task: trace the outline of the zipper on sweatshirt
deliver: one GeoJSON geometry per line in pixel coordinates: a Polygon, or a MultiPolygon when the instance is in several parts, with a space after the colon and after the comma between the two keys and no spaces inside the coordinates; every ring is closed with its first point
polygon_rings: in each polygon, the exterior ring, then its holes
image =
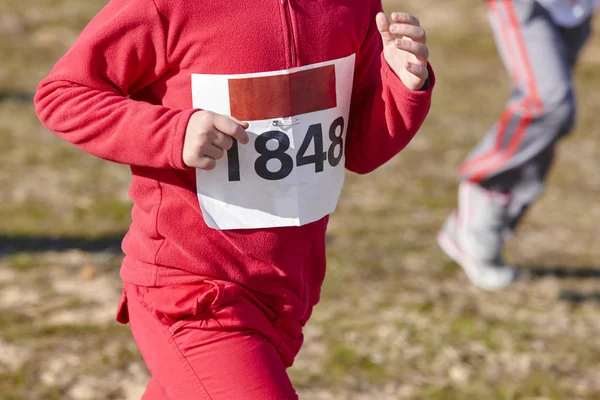
{"type": "Polygon", "coordinates": [[[290,0],[280,0],[281,5],[284,9],[284,23],[287,29],[287,34],[289,46],[288,45],[290,60],[291,67],[295,67],[297,62],[296,48],[295,41],[295,36],[292,19],[290,0]]]}

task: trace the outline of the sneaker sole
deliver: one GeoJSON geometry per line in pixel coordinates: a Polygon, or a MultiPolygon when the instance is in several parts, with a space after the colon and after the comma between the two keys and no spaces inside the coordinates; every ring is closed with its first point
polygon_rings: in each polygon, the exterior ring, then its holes
{"type": "Polygon", "coordinates": [[[478,274],[477,267],[471,260],[469,256],[463,252],[455,241],[445,232],[441,231],[436,238],[439,246],[446,255],[460,266],[473,284],[478,287],[485,290],[495,290],[502,289],[509,286],[512,282],[507,282],[506,284],[492,285],[480,281],[477,277],[478,274]]]}

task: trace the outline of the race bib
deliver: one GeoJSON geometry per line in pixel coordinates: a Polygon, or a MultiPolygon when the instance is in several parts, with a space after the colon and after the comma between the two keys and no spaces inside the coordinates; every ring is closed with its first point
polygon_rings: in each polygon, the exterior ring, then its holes
{"type": "Polygon", "coordinates": [[[345,58],[283,71],[238,75],[214,75],[192,74],[193,107],[235,117],[240,120],[249,122],[248,134],[251,142],[244,145],[235,143],[212,171],[196,170],[197,194],[205,221],[209,227],[220,230],[298,226],[319,220],[335,210],[344,181],[344,152],[354,73],[355,54],[345,58]]]}

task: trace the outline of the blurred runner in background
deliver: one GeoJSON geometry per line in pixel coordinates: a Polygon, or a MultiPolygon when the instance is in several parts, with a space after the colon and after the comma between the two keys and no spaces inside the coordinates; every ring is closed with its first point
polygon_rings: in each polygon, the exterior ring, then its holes
{"type": "Polygon", "coordinates": [[[598,5],[598,0],[487,0],[487,6],[497,48],[512,80],[512,92],[506,107],[499,120],[486,134],[459,169],[458,207],[450,215],[438,236],[438,243],[447,255],[459,264],[474,284],[485,289],[497,289],[509,286],[516,278],[516,270],[504,262],[502,256],[505,241],[515,229],[526,211],[536,200],[544,188],[548,172],[554,160],[557,142],[572,130],[576,114],[576,103],[573,85],[573,71],[580,51],[590,35],[592,16],[598,5]]]}

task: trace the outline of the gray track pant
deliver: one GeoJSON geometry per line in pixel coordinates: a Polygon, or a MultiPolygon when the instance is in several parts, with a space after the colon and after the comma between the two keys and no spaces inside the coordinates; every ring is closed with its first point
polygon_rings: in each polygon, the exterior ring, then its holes
{"type": "Polygon", "coordinates": [[[556,25],[546,10],[534,0],[488,0],[488,9],[497,47],[512,80],[513,89],[505,110],[500,119],[487,133],[483,139],[475,148],[458,171],[460,179],[478,183],[485,188],[510,194],[509,212],[511,227],[515,227],[526,210],[540,194],[552,162],[557,141],[572,129],[575,117],[575,101],[573,85],[573,69],[579,52],[590,35],[591,25],[590,19],[575,28],[564,28],[556,25]]]}

